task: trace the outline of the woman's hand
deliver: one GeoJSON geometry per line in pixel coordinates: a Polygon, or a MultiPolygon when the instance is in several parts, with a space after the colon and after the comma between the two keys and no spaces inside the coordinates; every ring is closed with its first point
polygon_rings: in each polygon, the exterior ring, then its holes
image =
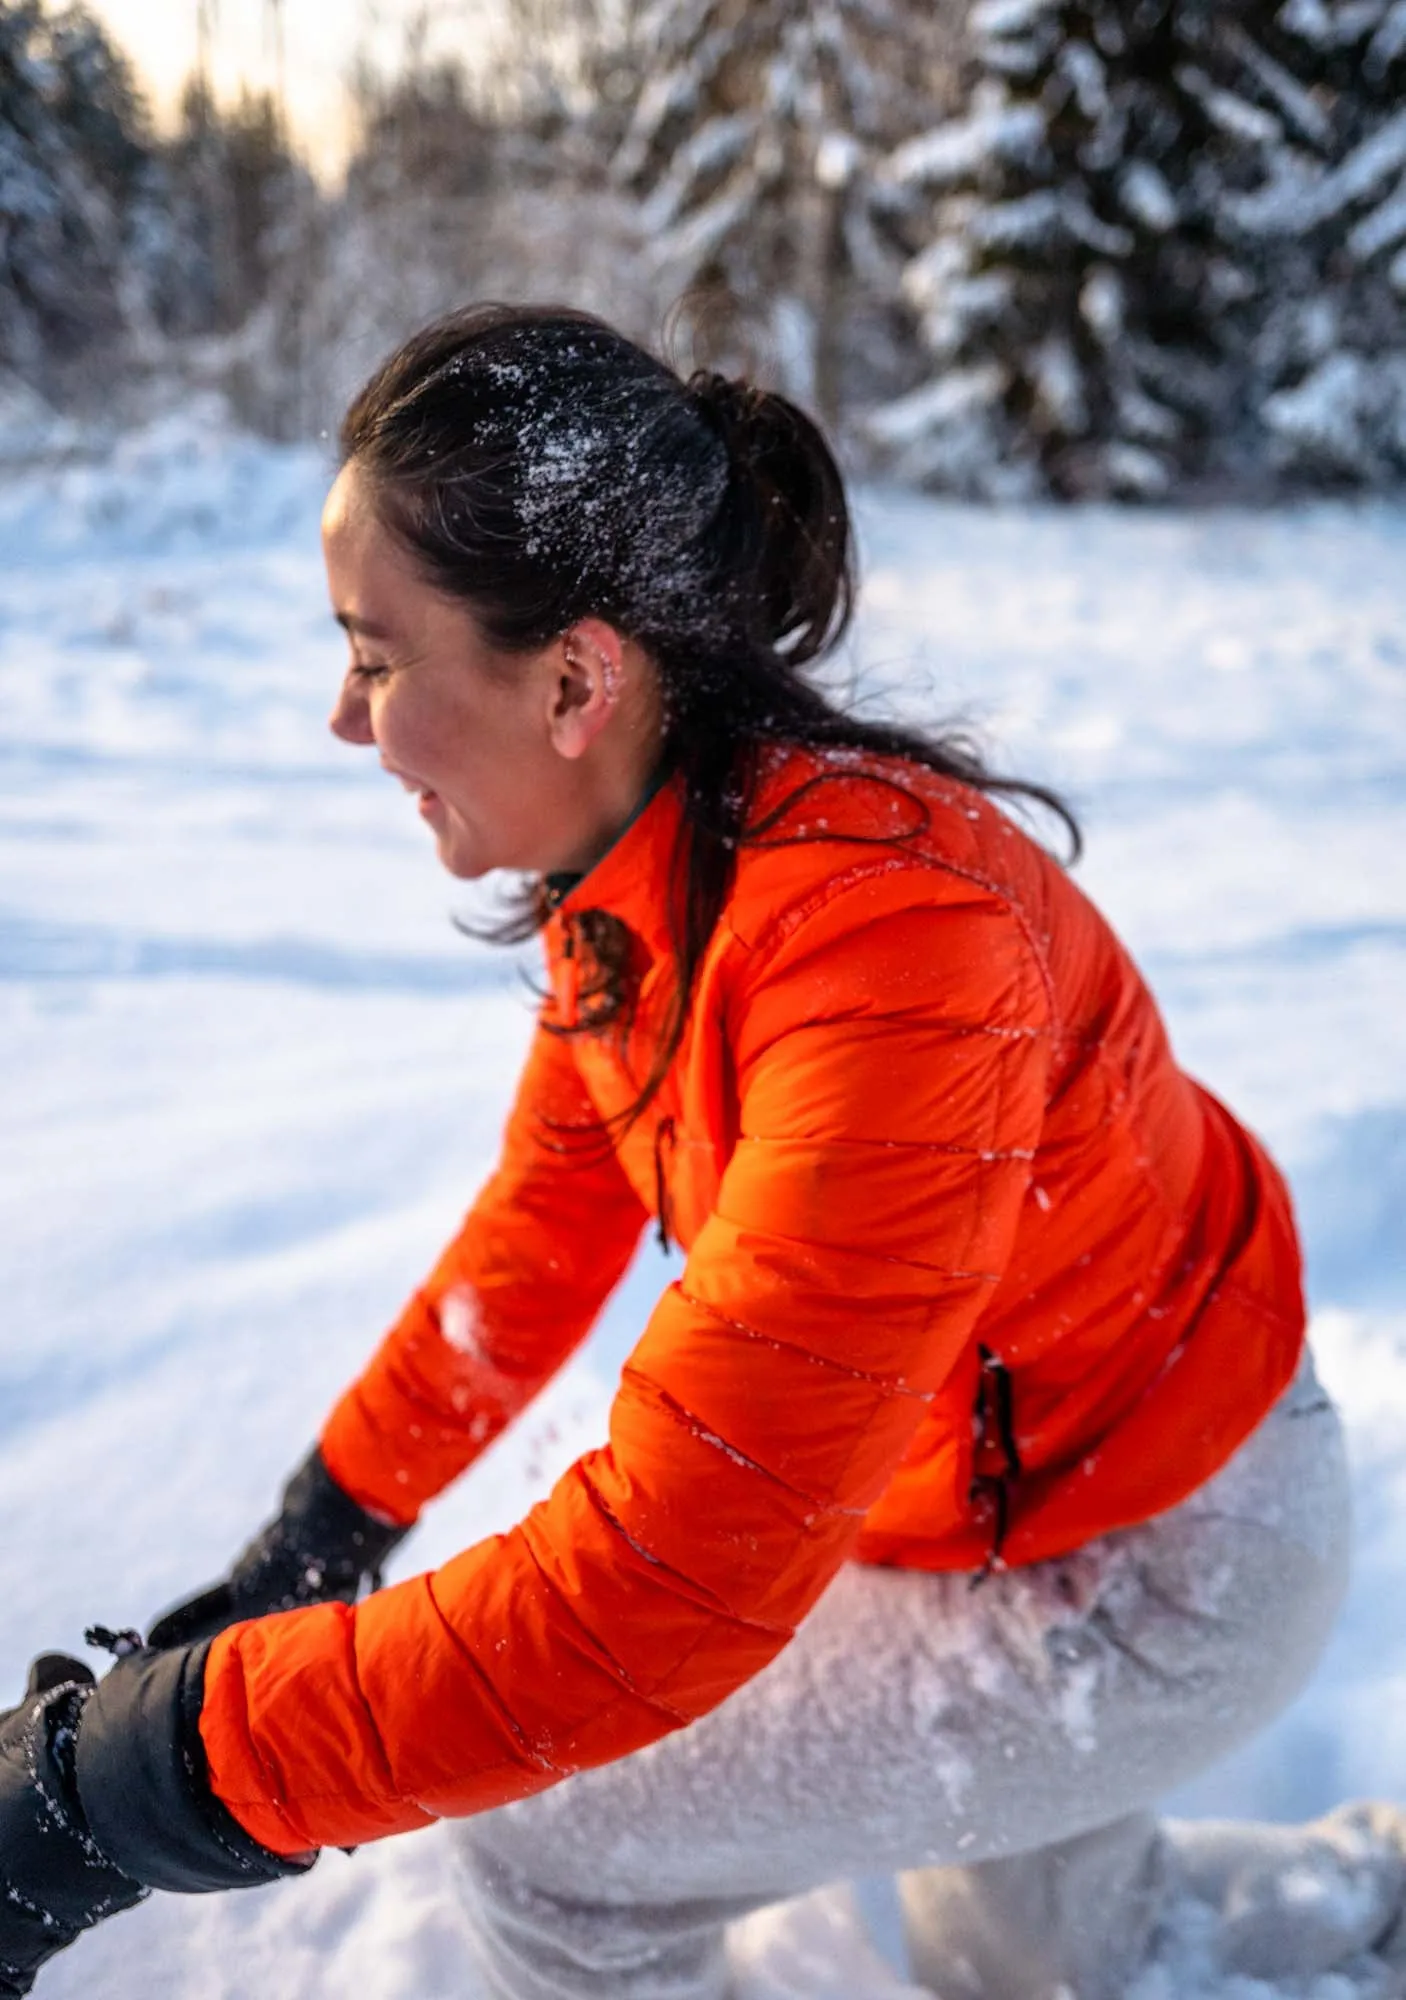
{"type": "Polygon", "coordinates": [[[315,1856],[284,1858],[255,1842],[211,1793],[198,1729],[206,1648],[163,1653],[145,1650],[122,1659],[99,1685],[85,1664],[62,1654],[44,1654],[34,1662],[21,1704],[0,1714],[0,2000],[28,1994],[43,1963],[96,1923],[141,1901],[153,1887],[191,1894],[255,1885],[307,1870],[315,1856]]]}
{"type": "Polygon", "coordinates": [[[337,1485],[316,1448],[285,1487],[280,1514],[242,1551],[228,1577],[168,1610],[150,1629],[149,1644],[157,1649],[190,1645],[207,1640],[232,1624],[274,1612],[332,1600],[355,1602],[365,1588],[379,1588],[382,1563],[410,1530],[407,1526],[391,1524],[366,1511],[337,1485]]]}
{"type": "Polygon", "coordinates": [[[110,1863],[91,1840],[78,1799],[74,1771],[78,1727],[95,1685],[91,1671],[81,1662],[59,1653],[36,1658],[20,1705],[0,1715],[0,2000],[27,1994],[42,1963],[98,1921],[141,1900],[148,1891],[110,1863]]]}

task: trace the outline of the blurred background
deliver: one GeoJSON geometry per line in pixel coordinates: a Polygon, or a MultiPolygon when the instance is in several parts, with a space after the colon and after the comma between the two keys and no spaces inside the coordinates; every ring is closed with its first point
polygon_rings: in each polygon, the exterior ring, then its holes
{"type": "Polygon", "coordinates": [[[472,296],[553,298],[595,307],[645,338],[669,324],[685,357],[749,369],[819,409],[854,465],[930,489],[986,497],[1264,498],[1303,490],[1384,488],[1406,474],[1406,8],[1395,0],[495,0],[96,0],[88,7],[0,0],[0,365],[11,443],[55,412],[88,424],[138,421],[182,387],[219,393],[235,421],[279,440],[320,436],[380,352],[438,309],[472,296]]]}

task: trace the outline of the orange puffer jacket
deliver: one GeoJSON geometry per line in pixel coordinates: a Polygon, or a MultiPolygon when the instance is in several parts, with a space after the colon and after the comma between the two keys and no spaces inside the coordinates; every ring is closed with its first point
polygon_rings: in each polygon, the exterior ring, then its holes
{"type": "Polygon", "coordinates": [[[1292,1376],[1304,1323],[1287,1193],[1259,1146],[1175,1066],[1153,1001],[1111,931],[1058,865],[981,794],[879,758],[785,754],[766,768],[753,821],[782,816],[739,850],[735,880],[699,971],[681,1050],[648,1113],[623,1132],[606,1121],[635,1098],[673,991],[669,901],[681,799],[667,785],[555,913],[546,935],[554,985],[508,1126],[501,1163],[442,1260],[328,1423],[321,1443],[333,1474],[365,1505],[405,1521],[482,1450],[576,1347],[660,1205],[687,1257],[623,1371],[605,1447],[584,1455],[517,1527],[356,1606],[326,1605],[237,1626],[213,1643],[201,1727],[216,1791],[250,1832],[278,1852],[354,1842],[497,1805],[638,1748],[715,1706],[777,1654],[844,1559],[937,1568],[1032,1562],[1171,1507],[1224,1463],[1292,1376]],[[628,1031],[567,1036],[591,910],[628,925],[638,997],[628,1031]]]}

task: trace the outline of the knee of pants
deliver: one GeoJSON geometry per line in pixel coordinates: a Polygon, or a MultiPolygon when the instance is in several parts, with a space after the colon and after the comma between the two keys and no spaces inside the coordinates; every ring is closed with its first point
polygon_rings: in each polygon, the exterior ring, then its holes
{"type": "Polygon", "coordinates": [[[510,1859],[495,1836],[492,1815],[461,1828],[456,1845],[475,1948],[498,1993],[516,2000],[623,2000],[675,2000],[719,2000],[725,1989],[723,1925],[719,1914],[706,1909],[591,1901],[587,1882],[578,1897],[530,1876],[517,1850],[510,1859]]]}
{"type": "Polygon", "coordinates": [[[456,1842],[459,1868],[465,1897],[476,1924],[483,1932],[500,1937],[566,1941],[574,1930],[589,1931],[581,1919],[589,1906],[549,1888],[524,1869],[520,1854],[510,1854],[494,1834],[492,1816],[459,1828],[456,1842]]]}

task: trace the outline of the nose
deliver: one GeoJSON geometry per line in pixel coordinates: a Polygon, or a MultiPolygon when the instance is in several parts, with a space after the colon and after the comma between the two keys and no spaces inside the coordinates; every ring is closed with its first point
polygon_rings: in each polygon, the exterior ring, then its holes
{"type": "Polygon", "coordinates": [[[329,727],[334,735],[344,742],[367,747],[375,742],[366,690],[357,684],[353,676],[348,674],[341,685],[329,719],[329,727]]]}

